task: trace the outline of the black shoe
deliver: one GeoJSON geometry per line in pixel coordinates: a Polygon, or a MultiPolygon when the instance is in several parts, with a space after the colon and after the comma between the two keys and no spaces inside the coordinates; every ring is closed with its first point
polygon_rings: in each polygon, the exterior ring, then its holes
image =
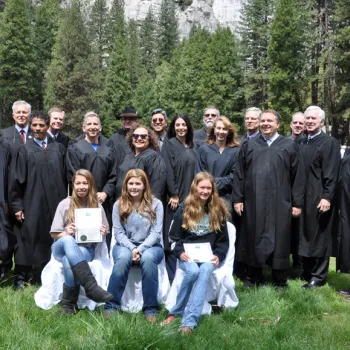
{"type": "Polygon", "coordinates": [[[323,281],[319,281],[311,280],[310,282],[302,286],[303,289],[311,289],[316,287],[320,287],[324,285],[326,283],[323,281]]]}
{"type": "Polygon", "coordinates": [[[2,267],[1,269],[0,267],[0,281],[4,280],[5,279],[9,276],[9,273],[10,269],[6,267],[2,267]]]}
{"type": "Polygon", "coordinates": [[[14,282],[14,289],[18,291],[21,290],[23,290],[25,287],[25,281],[21,279],[15,279],[14,282]]]}
{"type": "Polygon", "coordinates": [[[339,295],[346,296],[348,296],[346,297],[350,296],[350,290],[340,290],[336,291],[339,295]]]}
{"type": "Polygon", "coordinates": [[[61,310],[57,311],[59,315],[73,315],[77,313],[78,312],[77,305],[76,305],[79,295],[80,289],[80,285],[75,286],[73,287],[69,287],[64,284],[63,287],[63,294],[61,302],[61,310]]]}

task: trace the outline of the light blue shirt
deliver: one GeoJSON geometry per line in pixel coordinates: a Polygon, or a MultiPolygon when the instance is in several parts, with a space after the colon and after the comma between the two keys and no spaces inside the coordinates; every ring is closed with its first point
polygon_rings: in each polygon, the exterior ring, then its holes
{"type": "Polygon", "coordinates": [[[321,134],[322,130],[319,131],[319,132],[313,135],[309,135],[308,138],[308,140],[310,140],[317,136],[321,134]]]}
{"type": "Polygon", "coordinates": [[[19,134],[22,129],[24,132],[25,137],[25,141],[27,140],[27,136],[29,128],[29,125],[28,125],[24,128],[19,127],[16,123],[15,126],[15,127],[19,134]]]}
{"type": "Polygon", "coordinates": [[[279,135],[277,132],[269,139],[264,138],[268,145],[269,147],[279,136],[279,135]]]}
{"type": "Polygon", "coordinates": [[[45,143],[45,148],[47,148],[48,144],[48,139],[46,136],[45,140],[39,140],[35,138],[33,139],[35,143],[36,142],[42,149],[42,145],[44,141],[45,143]]]}

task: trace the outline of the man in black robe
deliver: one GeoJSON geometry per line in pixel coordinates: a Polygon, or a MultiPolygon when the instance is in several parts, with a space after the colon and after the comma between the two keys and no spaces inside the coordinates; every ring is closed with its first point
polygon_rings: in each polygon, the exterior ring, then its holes
{"type": "Polygon", "coordinates": [[[159,108],[154,110],[151,113],[151,126],[158,138],[158,146],[159,152],[161,152],[163,144],[165,143],[168,138],[167,135],[166,128],[168,124],[168,118],[166,113],[164,109],[159,108]]]}
{"type": "MultiPolygon", "coordinates": [[[[82,169],[89,170],[93,175],[98,198],[106,213],[107,218],[111,227],[111,219],[112,205],[115,200],[115,190],[117,175],[117,162],[115,158],[115,152],[113,143],[102,135],[101,136],[102,126],[99,116],[94,112],[88,112],[85,116],[83,126],[85,138],[71,144],[68,149],[67,156],[68,181],[71,183],[73,176],[77,170],[82,169]]],[[[109,245],[111,235],[107,235],[108,243],[109,245]]]]}
{"type": "Polygon", "coordinates": [[[50,123],[48,133],[52,139],[53,139],[57,142],[62,143],[67,149],[69,142],[69,137],[62,132],[62,129],[64,125],[65,112],[61,109],[56,107],[54,107],[50,109],[48,113],[50,118],[50,123]]]}
{"type": "Polygon", "coordinates": [[[246,133],[241,137],[239,139],[240,144],[241,144],[245,141],[258,135],[259,135],[259,119],[261,115],[261,109],[255,107],[251,107],[246,110],[245,115],[245,123],[246,133]]]}
{"type": "Polygon", "coordinates": [[[307,144],[303,144],[300,150],[300,156],[303,160],[305,167],[307,181],[306,186],[303,220],[303,227],[300,232],[299,243],[299,255],[303,257],[303,278],[309,282],[302,287],[304,288],[311,288],[325,284],[328,273],[329,259],[332,252],[332,231],[334,223],[334,216],[336,213],[333,203],[338,178],[338,174],[340,162],[340,145],[337,140],[323,133],[321,129],[325,118],[325,114],[323,110],[316,106],[309,106],[305,112],[305,123],[308,134],[307,144]]]}
{"type": "Polygon", "coordinates": [[[126,154],[132,151],[131,150],[128,143],[125,138],[127,134],[130,130],[132,128],[140,121],[141,117],[137,112],[134,107],[126,107],[120,116],[121,120],[122,128],[120,128],[118,132],[115,133],[110,137],[110,141],[112,141],[114,146],[116,156],[116,160],[118,164],[122,163],[126,154]]]}
{"type": "Polygon", "coordinates": [[[216,120],[220,115],[219,111],[216,107],[212,106],[208,106],[204,111],[203,116],[203,122],[204,126],[200,129],[195,131],[194,134],[194,144],[197,149],[203,144],[210,133],[216,120]]]}
{"type": "Polygon", "coordinates": [[[292,119],[290,125],[290,127],[292,132],[289,138],[296,142],[301,143],[306,139],[304,134],[305,130],[305,118],[304,113],[300,112],[297,112],[292,115],[292,119]]]}
{"type": "MultiPolygon", "coordinates": [[[[5,129],[0,132],[0,137],[3,141],[3,142],[9,146],[12,156],[15,154],[16,150],[28,140],[32,138],[31,131],[29,125],[29,119],[31,111],[31,105],[24,101],[20,100],[14,102],[12,108],[15,125],[5,129]]],[[[9,272],[12,268],[12,257],[14,252],[15,240],[16,240],[12,229],[8,236],[8,253],[6,258],[2,260],[2,262],[0,265],[0,278],[6,278],[9,272]]],[[[10,226],[12,227],[16,219],[11,215],[9,216],[10,226]]]]}
{"type": "Polygon", "coordinates": [[[298,144],[289,139],[279,135],[277,131],[279,124],[279,115],[274,111],[263,111],[260,120],[261,135],[244,142],[240,150],[234,175],[233,200],[236,213],[242,217],[239,245],[236,253],[238,261],[241,261],[248,265],[247,275],[245,285],[249,286],[259,284],[263,280],[262,269],[265,264],[271,265],[274,284],[279,288],[284,288],[286,284],[286,271],[289,267],[291,217],[300,215],[303,202],[304,184],[304,174],[300,165],[298,154],[298,144]]]}
{"type": "Polygon", "coordinates": [[[47,135],[49,120],[47,115],[42,111],[32,112],[30,120],[33,138],[27,140],[26,144],[21,146],[17,151],[11,163],[11,169],[9,181],[9,200],[10,212],[15,215],[16,219],[14,230],[17,240],[15,247],[15,276],[14,285],[16,289],[23,289],[28,279],[33,266],[43,267],[50,260],[52,239],[49,233],[52,222],[58,203],[67,196],[67,189],[65,159],[66,148],[61,144],[54,142],[47,135]]]}

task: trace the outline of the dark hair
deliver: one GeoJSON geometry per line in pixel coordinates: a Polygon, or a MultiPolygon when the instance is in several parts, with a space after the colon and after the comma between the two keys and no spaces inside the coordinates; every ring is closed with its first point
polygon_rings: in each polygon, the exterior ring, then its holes
{"type": "Polygon", "coordinates": [[[149,144],[148,148],[152,148],[157,151],[158,149],[158,138],[152,130],[151,130],[147,127],[141,124],[136,124],[130,129],[126,136],[126,139],[129,145],[129,147],[133,150],[131,151],[135,151],[135,148],[133,144],[133,136],[132,138],[134,131],[138,128],[143,128],[147,130],[149,138],[149,144]]]}
{"type": "Polygon", "coordinates": [[[31,112],[30,119],[30,123],[32,123],[33,118],[37,118],[43,120],[48,127],[49,125],[49,117],[47,113],[45,111],[41,110],[35,110],[31,112]]]}
{"type": "Polygon", "coordinates": [[[259,121],[261,121],[261,118],[263,114],[267,114],[268,113],[273,114],[277,123],[279,123],[281,118],[280,119],[280,115],[277,111],[273,110],[263,110],[261,114],[260,113],[259,121]]]}
{"type": "Polygon", "coordinates": [[[170,124],[167,134],[169,139],[176,137],[175,126],[175,124],[176,120],[181,119],[183,119],[185,122],[187,127],[186,142],[189,146],[191,149],[193,146],[193,135],[194,135],[192,126],[190,120],[188,116],[184,114],[177,114],[173,119],[170,124]]]}

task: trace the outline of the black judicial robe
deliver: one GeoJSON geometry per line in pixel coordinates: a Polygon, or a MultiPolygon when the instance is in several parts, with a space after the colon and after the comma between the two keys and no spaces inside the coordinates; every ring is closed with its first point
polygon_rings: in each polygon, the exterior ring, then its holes
{"type": "Polygon", "coordinates": [[[306,184],[304,209],[303,218],[303,229],[300,233],[298,255],[306,257],[327,257],[331,256],[332,250],[332,230],[334,233],[334,217],[336,213],[335,207],[333,201],[337,185],[340,160],[340,145],[337,140],[322,132],[306,144],[302,144],[300,151],[300,156],[303,160],[306,174],[306,184]],[[325,213],[321,214],[317,206],[322,198],[331,201],[331,208],[325,213]]]}
{"type": "Polygon", "coordinates": [[[187,148],[175,137],[168,140],[162,146],[161,154],[164,160],[166,167],[167,202],[165,206],[164,233],[164,245],[165,249],[169,249],[168,240],[168,233],[174,213],[167,204],[171,196],[179,196],[179,203],[183,202],[189,193],[194,176],[194,171],[197,154],[195,148],[187,148]]]}
{"type": "Polygon", "coordinates": [[[70,139],[67,135],[60,131],[55,139],[55,141],[60,143],[64,145],[67,149],[70,141],[70,139]]]}
{"type": "Polygon", "coordinates": [[[208,137],[207,133],[204,127],[203,127],[200,129],[195,131],[194,134],[194,147],[197,149],[201,147],[205,142],[207,137],[208,137]]]}
{"type": "Polygon", "coordinates": [[[9,236],[12,232],[11,227],[8,220],[7,213],[8,187],[8,170],[10,165],[11,159],[11,154],[10,147],[2,141],[0,139],[0,260],[7,260],[9,251],[9,236]]]}
{"type": "Polygon", "coordinates": [[[218,147],[215,143],[211,145],[204,143],[198,150],[198,154],[195,169],[195,173],[206,171],[214,176],[219,195],[229,204],[229,208],[231,208],[231,199],[233,180],[233,173],[239,149],[238,147],[226,147],[221,154],[218,147]]]}
{"type": "Polygon", "coordinates": [[[153,195],[162,201],[165,192],[166,180],[166,169],[164,161],[161,155],[157,152],[151,148],[147,148],[137,156],[135,156],[134,152],[131,152],[126,155],[123,162],[120,165],[118,171],[118,176],[116,190],[116,194],[117,198],[121,196],[122,190],[122,186],[126,175],[129,170],[138,168],[144,170],[148,178],[150,185],[151,190],[153,195]]]}
{"type": "MultiPolygon", "coordinates": [[[[0,133],[0,137],[3,141],[3,142],[8,144],[11,148],[12,151],[14,151],[20,146],[24,144],[24,143],[19,133],[15,127],[14,125],[10,127],[5,129],[3,129],[0,133]]],[[[32,134],[29,126],[26,141],[32,139],[32,134]]]]}
{"type": "Polygon", "coordinates": [[[14,227],[14,231],[16,235],[17,241],[15,248],[15,263],[22,265],[40,265],[46,263],[50,260],[52,239],[49,233],[58,203],[67,196],[67,186],[65,161],[66,149],[63,145],[48,138],[48,144],[45,151],[33,140],[28,140],[25,145],[21,146],[18,150],[11,164],[11,170],[9,182],[9,202],[11,213],[14,214],[20,210],[24,211],[24,220],[21,224],[16,220],[14,227]]]}
{"type": "Polygon", "coordinates": [[[124,158],[127,154],[131,152],[131,150],[127,141],[125,138],[127,131],[123,129],[120,129],[119,131],[115,133],[110,137],[110,141],[112,141],[114,145],[115,153],[118,165],[119,164],[123,163],[124,158]]]}
{"type": "Polygon", "coordinates": [[[339,210],[339,236],[337,260],[337,269],[344,273],[350,273],[350,155],[349,153],[344,155],[344,156],[341,160],[338,185],[337,192],[337,207],[339,210]]]}
{"type": "Polygon", "coordinates": [[[305,176],[302,164],[299,160],[298,151],[298,144],[280,135],[269,147],[263,137],[260,135],[243,143],[239,152],[234,174],[233,203],[243,202],[244,206],[237,252],[237,260],[252,266],[262,267],[272,255],[272,268],[281,270],[289,268],[290,242],[290,237],[292,214],[292,207],[302,208],[305,182],[305,176]]]}
{"type": "Polygon", "coordinates": [[[82,139],[70,145],[67,152],[67,162],[68,180],[70,184],[72,182],[72,178],[75,172],[80,169],[85,169],[90,171],[94,178],[96,190],[98,192],[105,192],[109,198],[114,200],[115,194],[115,188],[117,173],[117,164],[114,155],[114,147],[112,142],[100,134],[97,152],[89,142],[84,139],[82,139]]]}

